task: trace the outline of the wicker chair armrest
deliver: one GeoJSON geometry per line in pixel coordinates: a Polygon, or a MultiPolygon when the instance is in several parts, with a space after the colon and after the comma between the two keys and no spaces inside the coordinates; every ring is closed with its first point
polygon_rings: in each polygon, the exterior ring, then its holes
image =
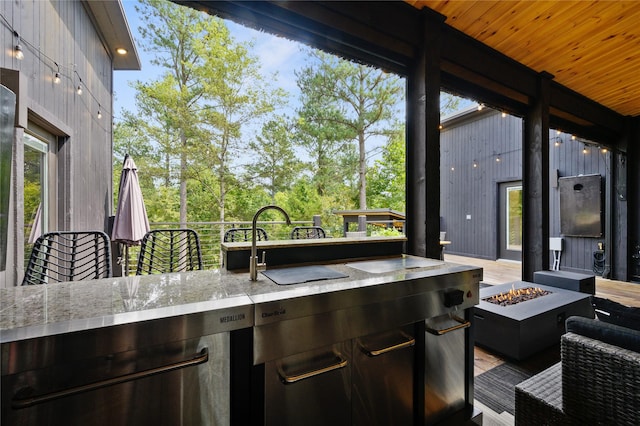
{"type": "Polygon", "coordinates": [[[565,333],[561,341],[563,411],[568,415],[582,419],[590,424],[640,425],[640,357],[640,353],[625,349],[574,333],[565,333]]]}

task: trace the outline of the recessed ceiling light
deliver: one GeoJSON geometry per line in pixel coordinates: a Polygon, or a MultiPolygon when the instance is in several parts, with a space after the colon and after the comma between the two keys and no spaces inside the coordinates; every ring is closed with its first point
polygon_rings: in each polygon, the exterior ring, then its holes
{"type": "Polygon", "coordinates": [[[116,52],[121,55],[124,55],[128,53],[128,51],[124,48],[120,47],[116,49],[116,52]]]}

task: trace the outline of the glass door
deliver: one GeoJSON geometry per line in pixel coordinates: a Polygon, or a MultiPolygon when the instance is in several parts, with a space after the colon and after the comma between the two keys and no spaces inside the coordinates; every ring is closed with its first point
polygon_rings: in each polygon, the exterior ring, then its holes
{"type": "Polygon", "coordinates": [[[499,258],[521,261],[522,254],[522,186],[521,182],[509,182],[500,184],[499,242],[499,258]]]}
{"type": "Polygon", "coordinates": [[[47,232],[49,211],[48,198],[48,144],[45,142],[29,134],[25,133],[24,138],[24,225],[25,247],[25,266],[31,252],[32,246],[36,239],[43,233],[47,232]]]}

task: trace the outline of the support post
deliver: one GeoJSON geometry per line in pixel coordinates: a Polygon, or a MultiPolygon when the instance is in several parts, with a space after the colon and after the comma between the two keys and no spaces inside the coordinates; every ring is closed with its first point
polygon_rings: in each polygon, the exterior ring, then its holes
{"type": "Polygon", "coordinates": [[[444,16],[430,12],[425,8],[423,18],[423,35],[421,45],[408,79],[407,114],[407,194],[407,216],[406,220],[407,252],[414,255],[438,259],[440,255],[439,237],[440,205],[440,91],[441,82],[440,65],[441,34],[444,16]]]}
{"type": "Polygon", "coordinates": [[[538,80],[538,95],[534,100],[525,118],[525,128],[523,142],[523,205],[522,280],[532,282],[534,271],[549,270],[549,125],[550,83],[553,77],[550,73],[542,72],[538,80]]]}

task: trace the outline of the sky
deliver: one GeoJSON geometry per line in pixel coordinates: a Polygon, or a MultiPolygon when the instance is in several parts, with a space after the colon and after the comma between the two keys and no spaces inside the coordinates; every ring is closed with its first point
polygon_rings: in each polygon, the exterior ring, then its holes
{"type": "MultiPolygon", "coordinates": [[[[232,35],[237,41],[242,42],[253,40],[255,45],[253,53],[260,61],[264,75],[272,75],[277,71],[277,78],[275,84],[290,93],[292,99],[297,99],[299,92],[295,82],[294,70],[303,67],[306,55],[301,53],[301,44],[235,24],[231,21],[224,20],[232,35]]],[[[163,71],[150,63],[152,55],[144,51],[142,47],[142,40],[138,28],[143,24],[135,9],[136,0],[122,0],[129,26],[136,44],[142,67],[142,71],[114,71],[114,78],[115,97],[114,102],[114,121],[120,121],[123,110],[135,111],[135,90],[131,87],[131,83],[137,80],[144,81],[154,79],[160,76],[163,71]]]]}

